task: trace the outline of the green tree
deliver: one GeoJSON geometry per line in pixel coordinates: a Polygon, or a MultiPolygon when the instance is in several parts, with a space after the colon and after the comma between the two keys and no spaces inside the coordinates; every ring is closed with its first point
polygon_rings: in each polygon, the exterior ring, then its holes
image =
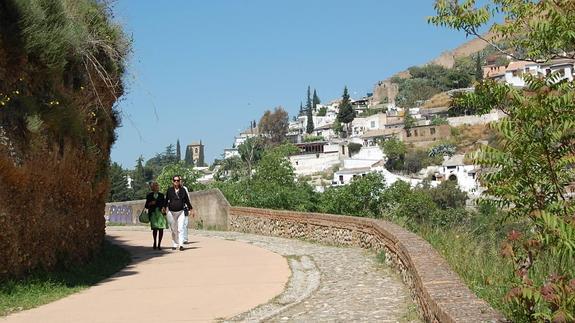
{"type": "Polygon", "coordinates": [[[316,106],[312,107],[312,101],[310,95],[310,88],[308,85],[307,93],[306,114],[306,118],[307,122],[306,127],[306,133],[309,134],[313,133],[314,128],[315,130],[313,119],[313,111],[312,109],[316,106]]]}
{"type": "Polygon", "coordinates": [[[405,108],[404,119],[404,129],[408,131],[409,132],[411,128],[415,127],[416,123],[416,121],[414,117],[411,114],[409,110],[409,108],[405,108]]]}
{"type": "Polygon", "coordinates": [[[157,181],[160,186],[160,190],[164,192],[168,189],[167,188],[173,185],[172,182],[173,177],[177,175],[181,177],[185,186],[187,187],[189,191],[195,191],[203,189],[205,186],[196,181],[201,177],[201,173],[183,162],[184,161],[180,161],[166,165],[158,176],[157,181]]]}
{"type": "Polygon", "coordinates": [[[342,100],[339,105],[339,110],[337,115],[337,119],[339,122],[347,125],[346,130],[346,135],[350,135],[350,127],[351,123],[355,118],[355,111],[353,110],[348,92],[347,86],[344,87],[344,91],[342,96],[342,100]]]}
{"type": "Polygon", "coordinates": [[[181,160],[181,149],[179,139],[177,139],[176,148],[176,160],[179,161],[181,160]]]}
{"type": "Polygon", "coordinates": [[[162,170],[165,166],[177,162],[176,158],[176,154],[174,149],[174,145],[170,144],[165,149],[164,153],[158,153],[152,158],[147,161],[145,165],[146,172],[151,172],[152,176],[150,176],[146,179],[150,180],[153,176],[157,176],[162,170]]]}
{"type": "Polygon", "coordinates": [[[288,130],[289,120],[287,112],[281,107],[276,107],[273,112],[269,110],[265,111],[263,116],[262,116],[258,125],[258,130],[260,134],[266,139],[271,146],[276,146],[281,144],[285,141],[288,130]]]}
{"type": "Polygon", "coordinates": [[[317,105],[321,103],[321,102],[317,94],[316,89],[314,89],[313,93],[312,102],[313,110],[316,111],[316,109],[317,105]]]}
{"type": "Polygon", "coordinates": [[[238,181],[246,175],[245,165],[240,157],[236,156],[231,157],[222,160],[217,171],[213,177],[218,181],[238,181]]]}
{"type": "Polygon", "coordinates": [[[128,186],[127,173],[118,163],[114,162],[110,165],[109,175],[110,180],[110,184],[111,182],[108,200],[110,202],[127,201],[132,199],[131,193],[128,186]]]}
{"type": "MultiPolygon", "coordinates": [[[[575,207],[565,188],[575,180],[575,132],[575,81],[560,80],[558,73],[542,77],[526,75],[526,87],[519,89],[508,85],[485,80],[477,86],[475,92],[457,98],[459,105],[484,113],[494,108],[502,109],[508,117],[493,126],[503,138],[499,148],[485,146],[473,155],[475,162],[489,169],[480,178],[492,198],[486,201],[509,210],[510,215],[526,223],[527,229],[511,231],[501,253],[513,261],[515,268],[514,286],[508,293],[505,300],[517,306],[514,319],[520,321],[566,322],[575,320],[575,289],[567,286],[575,284],[575,222],[573,218],[575,207]]],[[[520,0],[494,1],[491,7],[475,7],[474,1],[467,1],[462,4],[447,0],[437,0],[435,6],[438,15],[429,19],[431,23],[450,27],[484,39],[503,52],[499,45],[483,38],[478,30],[491,20],[493,11],[503,15],[505,23],[492,25],[490,31],[498,41],[505,42],[516,51],[506,53],[517,60],[544,61],[556,58],[574,58],[575,13],[573,1],[563,0],[524,1],[520,0]]]]}
{"type": "Polygon", "coordinates": [[[475,80],[477,81],[481,81],[483,78],[483,70],[481,62],[481,58],[479,53],[476,54],[475,71],[475,80]]]}
{"type": "Polygon", "coordinates": [[[343,126],[340,121],[337,117],[333,124],[332,128],[337,135],[340,135],[343,131],[343,126]]]}
{"type": "Polygon", "coordinates": [[[327,107],[322,107],[318,110],[317,115],[318,116],[326,116],[327,112],[327,107]]]}
{"type": "Polygon", "coordinates": [[[393,139],[386,140],[380,143],[380,146],[387,158],[386,167],[391,170],[398,170],[403,169],[403,163],[404,157],[407,151],[407,149],[404,143],[396,138],[391,138],[393,139]]]}
{"type": "Polygon", "coordinates": [[[370,173],[362,176],[354,178],[349,185],[338,187],[329,187],[320,197],[319,208],[321,212],[339,214],[343,214],[374,217],[381,217],[381,212],[382,194],[385,189],[385,181],[382,175],[378,173],[370,173]]]}
{"type": "Polygon", "coordinates": [[[136,160],[136,166],[133,172],[133,176],[131,185],[133,193],[133,199],[144,199],[149,191],[148,185],[146,177],[146,172],[143,163],[144,160],[142,155],[136,160]]]}
{"type": "Polygon", "coordinates": [[[261,158],[263,154],[264,150],[264,143],[261,137],[252,137],[245,140],[242,144],[238,146],[238,150],[241,159],[245,165],[247,169],[246,173],[248,177],[251,177],[253,167],[261,158]]]}

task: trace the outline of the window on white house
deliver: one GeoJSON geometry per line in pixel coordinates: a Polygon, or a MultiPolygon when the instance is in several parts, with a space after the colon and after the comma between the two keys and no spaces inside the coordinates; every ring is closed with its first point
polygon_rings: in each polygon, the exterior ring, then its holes
{"type": "Polygon", "coordinates": [[[375,128],[376,124],[375,126],[375,121],[371,121],[371,128],[375,128]]]}

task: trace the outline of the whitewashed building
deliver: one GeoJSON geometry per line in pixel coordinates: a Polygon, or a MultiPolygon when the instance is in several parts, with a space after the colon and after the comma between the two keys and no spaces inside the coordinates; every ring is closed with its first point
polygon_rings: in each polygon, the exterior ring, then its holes
{"type": "Polygon", "coordinates": [[[480,186],[477,180],[477,173],[479,166],[473,165],[466,165],[464,162],[464,155],[455,155],[446,159],[437,169],[437,170],[433,176],[432,180],[442,181],[449,180],[457,182],[459,188],[463,191],[475,197],[479,196],[483,190],[480,186]]]}

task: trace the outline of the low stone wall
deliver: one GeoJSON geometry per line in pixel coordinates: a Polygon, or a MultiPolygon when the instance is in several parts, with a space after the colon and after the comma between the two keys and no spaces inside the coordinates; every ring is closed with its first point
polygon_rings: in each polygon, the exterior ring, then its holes
{"type": "Polygon", "coordinates": [[[190,194],[191,202],[196,212],[197,216],[196,218],[190,218],[190,227],[224,231],[228,229],[228,214],[230,205],[219,189],[212,189],[204,191],[192,192],[190,194]]]}
{"type": "MultiPolygon", "coordinates": [[[[189,194],[192,205],[196,211],[197,217],[190,219],[189,227],[222,230],[227,230],[228,224],[228,210],[230,206],[228,202],[219,190],[214,189],[205,191],[193,192],[189,194]]],[[[136,200],[132,201],[106,203],[105,212],[106,223],[123,224],[139,224],[138,217],[143,209],[145,204],[145,200],[136,200]]]]}
{"type": "Polygon", "coordinates": [[[106,203],[105,210],[105,215],[106,223],[123,224],[139,224],[138,217],[144,208],[145,200],[133,200],[135,201],[118,202],[106,203]]]}
{"type": "Polygon", "coordinates": [[[413,297],[418,303],[424,319],[428,322],[493,322],[504,321],[503,317],[486,303],[475,296],[463,283],[431,245],[416,235],[394,224],[381,220],[344,216],[238,207],[231,207],[228,214],[229,230],[289,238],[296,238],[331,244],[346,246],[353,246],[385,252],[387,262],[399,270],[404,281],[410,289],[413,297]]]}

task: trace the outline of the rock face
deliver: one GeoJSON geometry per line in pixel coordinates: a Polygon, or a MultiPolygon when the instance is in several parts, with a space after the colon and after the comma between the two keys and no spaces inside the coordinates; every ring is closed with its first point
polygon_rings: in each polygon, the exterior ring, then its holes
{"type": "Polygon", "coordinates": [[[114,130],[119,122],[113,106],[123,91],[121,80],[125,51],[117,47],[119,39],[114,39],[115,26],[111,25],[105,9],[101,4],[86,0],[75,2],[76,6],[66,6],[68,0],[19,2],[10,0],[0,2],[0,200],[0,222],[3,232],[0,236],[0,280],[25,274],[36,269],[51,269],[58,264],[72,265],[87,260],[100,248],[104,235],[104,208],[109,184],[107,177],[110,149],[115,137],[114,130]],[[65,26],[76,32],[68,34],[58,34],[57,27],[51,29],[42,27],[41,22],[57,19],[58,26],[65,26]],[[109,37],[102,46],[89,44],[106,33],[109,37]],[[87,30],[93,39],[86,38],[76,33],[87,30]],[[44,13],[39,21],[34,20],[37,9],[44,13]],[[70,17],[87,17],[91,19],[74,19],[70,17]],[[48,43],[42,43],[42,39],[53,39],[48,43]],[[53,40],[64,38],[62,43],[53,40]]]}
{"type": "MultiPolygon", "coordinates": [[[[446,68],[453,68],[456,58],[465,57],[469,56],[482,50],[489,45],[484,41],[479,39],[473,39],[452,50],[446,51],[439,56],[426,64],[435,64],[440,65],[446,68]]],[[[385,80],[379,82],[374,86],[372,102],[375,104],[382,103],[391,103],[395,104],[395,98],[398,93],[398,85],[391,82],[391,78],[395,77],[404,78],[409,78],[410,76],[409,71],[402,71],[385,80]]],[[[485,37],[491,37],[488,33],[485,37]]]]}

